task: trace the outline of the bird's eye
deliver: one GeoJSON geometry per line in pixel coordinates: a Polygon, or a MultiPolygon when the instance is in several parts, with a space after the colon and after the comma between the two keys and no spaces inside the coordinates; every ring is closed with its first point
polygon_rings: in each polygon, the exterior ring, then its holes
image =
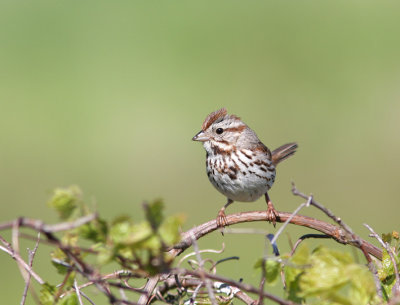
{"type": "Polygon", "coordinates": [[[223,129],[221,128],[217,128],[216,131],[217,134],[222,134],[223,133],[223,129]]]}

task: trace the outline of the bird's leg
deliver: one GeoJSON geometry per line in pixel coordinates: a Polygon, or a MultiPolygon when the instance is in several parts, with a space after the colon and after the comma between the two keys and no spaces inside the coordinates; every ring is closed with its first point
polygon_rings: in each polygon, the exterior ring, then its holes
{"type": "Polygon", "coordinates": [[[276,210],[273,205],[268,195],[268,193],[265,193],[265,197],[267,204],[267,219],[268,221],[273,223],[274,227],[276,226],[276,220],[278,215],[276,210]]]}
{"type": "Polygon", "coordinates": [[[228,200],[226,204],[222,207],[218,213],[216,220],[217,224],[217,227],[223,228],[225,227],[227,223],[227,219],[225,214],[225,210],[228,206],[234,202],[234,201],[228,198],[228,200]]]}

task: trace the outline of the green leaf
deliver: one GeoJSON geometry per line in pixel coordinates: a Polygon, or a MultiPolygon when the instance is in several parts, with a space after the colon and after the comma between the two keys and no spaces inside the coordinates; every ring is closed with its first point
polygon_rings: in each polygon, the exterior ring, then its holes
{"type": "Polygon", "coordinates": [[[376,296],[376,292],[373,278],[369,270],[365,266],[354,263],[352,256],[348,253],[340,252],[322,247],[318,247],[312,254],[310,258],[311,268],[306,269],[302,275],[299,283],[302,290],[300,295],[304,297],[316,296],[330,302],[334,302],[340,304],[369,304],[376,296]]]}
{"type": "Polygon", "coordinates": [[[385,293],[384,296],[387,301],[391,298],[392,294],[392,289],[396,281],[395,280],[395,275],[393,263],[390,256],[386,250],[387,249],[382,249],[382,257],[381,268],[378,269],[378,276],[381,281],[382,287],[385,293]]]}
{"type": "Polygon", "coordinates": [[[275,284],[278,278],[281,268],[281,266],[279,262],[275,260],[267,260],[266,263],[266,282],[269,284],[275,284]]]}
{"type": "Polygon", "coordinates": [[[164,205],[162,201],[161,200],[157,200],[149,204],[147,203],[144,204],[146,220],[150,223],[151,226],[154,231],[157,231],[159,227],[163,221],[164,218],[163,213],[164,205]]]}
{"type": "Polygon", "coordinates": [[[382,239],[385,243],[389,243],[390,244],[392,240],[392,233],[383,233],[382,235],[382,239]]]}
{"type": "Polygon", "coordinates": [[[53,305],[55,300],[54,297],[54,295],[56,291],[56,287],[48,283],[44,283],[41,288],[39,298],[41,305],[53,305]]]}
{"type": "Polygon", "coordinates": [[[108,225],[106,221],[102,219],[98,218],[90,222],[79,227],[78,231],[80,235],[81,236],[86,239],[91,240],[94,242],[105,242],[106,240],[107,235],[108,231],[108,225]]]}
{"type": "Polygon", "coordinates": [[[291,264],[285,266],[284,270],[287,289],[286,290],[288,299],[294,302],[298,303],[302,303],[304,300],[304,298],[300,296],[301,291],[299,283],[302,273],[303,275],[304,270],[309,262],[310,258],[310,252],[308,247],[306,243],[302,243],[296,251],[295,253],[289,260],[291,264]],[[295,267],[298,266],[298,268],[295,267]]]}
{"type": "Polygon", "coordinates": [[[294,301],[297,297],[297,303],[301,299],[310,303],[309,299],[317,299],[319,304],[341,304],[345,305],[358,304],[376,304],[377,298],[374,281],[370,272],[364,265],[356,264],[350,254],[325,248],[326,247],[318,247],[309,255],[307,260],[303,259],[306,258],[305,251],[298,257],[294,256],[290,261],[293,265],[289,264],[285,268],[286,280],[288,284],[289,298],[294,301]],[[300,261],[304,265],[299,265],[300,261]]]}
{"type": "Polygon", "coordinates": [[[69,218],[77,207],[78,203],[81,199],[82,193],[78,186],[71,186],[67,188],[56,188],[53,192],[52,198],[48,201],[48,205],[54,209],[58,212],[60,218],[64,220],[69,218]]]}
{"type": "Polygon", "coordinates": [[[50,254],[52,258],[51,262],[56,269],[59,274],[66,274],[69,269],[69,261],[66,256],[64,252],[61,249],[57,248],[55,250],[50,253],[52,254],[50,254]]]}
{"type": "Polygon", "coordinates": [[[382,281],[386,280],[389,276],[394,275],[394,267],[390,256],[386,250],[387,249],[382,249],[382,258],[381,267],[382,268],[378,269],[378,275],[380,280],[382,281]]]}
{"type": "Polygon", "coordinates": [[[71,293],[65,296],[57,302],[57,305],[79,305],[79,301],[77,296],[76,293],[71,293]]]}
{"type": "Polygon", "coordinates": [[[98,248],[97,260],[100,265],[104,265],[110,262],[114,258],[114,254],[113,250],[109,247],[102,247],[98,248]]]}
{"type": "Polygon", "coordinates": [[[113,243],[117,245],[134,246],[139,243],[143,242],[153,236],[154,233],[151,228],[149,222],[143,222],[138,224],[134,224],[130,221],[126,221],[122,222],[119,222],[113,225],[110,230],[110,237],[113,243]]]}
{"type": "Polygon", "coordinates": [[[254,268],[263,270],[262,269],[264,263],[266,275],[266,282],[269,284],[275,284],[279,274],[281,267],[280,263],[275,260],[265,260],[261,258],[257,260],[254,266],[254,268]]]}
{"type": "Polygon", "coordinates": [[[184,221],[184,216],[182,215],[178,215],[174,216],[171,216],[166,219],[162,224],[159,229],[159,233],[164,244],[168,246],[171,246],[179,241],[181,237],[180,233],[180,229],[184,221]]]}

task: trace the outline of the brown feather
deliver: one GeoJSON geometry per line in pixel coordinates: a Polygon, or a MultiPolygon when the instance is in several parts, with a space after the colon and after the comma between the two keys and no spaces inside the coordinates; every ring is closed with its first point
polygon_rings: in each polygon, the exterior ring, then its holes
{"type": "Polygon", "coordinates": [[[202,130],[204,131],[212,124],[218,119],[225,116],[227,114],[227,110],[224,108],[222,108],[218,110],[214,112],[213,112],[207,116],[202,125],[202,130]]]}
{"type": "Polygon", "coordinates": [[[276,166],[277,164],[293,155],[298,147],[297,143],[290,143],[283,145],[276,149],[272,151],[272,163],[276,166]]]}

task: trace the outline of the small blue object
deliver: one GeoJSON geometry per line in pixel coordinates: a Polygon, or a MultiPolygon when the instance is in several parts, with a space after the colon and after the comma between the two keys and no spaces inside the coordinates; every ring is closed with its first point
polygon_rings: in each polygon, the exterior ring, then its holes
{"type": "MultiPolygon", "coordinates": [[[[276,243],[274,243],[272,244],[273,250],[273,252],[275,256],[279,256],[280,254],[277,246],[276,243]]],[[[267,234],[267,239],[268,237],[269,241],[272,241],[274,237],[274,235],[272,234],[267,234]]]]}

